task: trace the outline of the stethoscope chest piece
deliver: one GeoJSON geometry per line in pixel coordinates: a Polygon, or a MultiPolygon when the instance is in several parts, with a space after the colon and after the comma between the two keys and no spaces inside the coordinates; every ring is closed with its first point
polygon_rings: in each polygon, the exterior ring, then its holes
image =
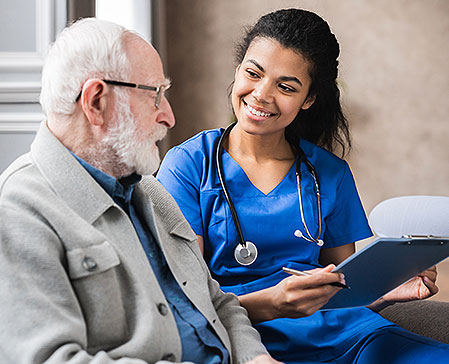
{"type": "Polygon", "coordinates": [[[258,253],[257,249],[254,243],[250,242],[251,241],[246,241],[244,247],[241,243],[237,244],[237,245],[234,251],[234,256],[237,262],[242,265],[251,265],[256,260],[258,253]]]}

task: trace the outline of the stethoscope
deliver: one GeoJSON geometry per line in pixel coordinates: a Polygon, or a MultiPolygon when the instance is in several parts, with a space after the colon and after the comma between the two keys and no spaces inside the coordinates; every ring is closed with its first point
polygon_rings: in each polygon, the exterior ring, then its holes
{"type": "MultiPolygon", "coordinates": [[[[301,219],[305,230],[305,236],[299,229],[294,232],[295,236],[304,239],[309,242],[317,244],[319,246],[323,246],[324,242],[321,238],[322,227],[321,218],[321,204],[319,180],[315,169],[311,162],[308,160],[303,151],[298,144],[298,157],[296,163],[296,176],[301,219]],[[304,162],[314,181],[316,193],[318,216],[318,237],[313,237],[306,223],[304,215],[303,203],[301,193],[301,186],[302,174],[300,167],[302,162],[304,162]]],[[[233,123],[227,127],[220,137],[215,154],[219,180],[226,200],[228,205],[237,231],[239,242],[234,250],[234,256],[236,261],[240,264],[245,266],[254,263],[258,255],[258,251],[256,245],[252,242],[244,239],[237,213],[224,180],[223,166],[222,162],[223,146],[224,141],[236,123],[233,123]]]]}

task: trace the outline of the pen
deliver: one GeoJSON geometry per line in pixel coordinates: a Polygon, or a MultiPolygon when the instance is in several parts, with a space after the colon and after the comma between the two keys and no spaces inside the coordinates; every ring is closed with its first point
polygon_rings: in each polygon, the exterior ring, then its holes
{"type": "MultiPolygon", "coordinates": [[[[310,276],[313,274],[304,271],[300,271],[298,270],[286,267],[283,267],[282,270],[287,273],[294,275],[301,276],[310,276]]],[[[338,287],[343,288],[350,289],[350,287],[346,285],[339,282],[331,282],[333,283],[329,283],[329,285],[338,287]]]]}

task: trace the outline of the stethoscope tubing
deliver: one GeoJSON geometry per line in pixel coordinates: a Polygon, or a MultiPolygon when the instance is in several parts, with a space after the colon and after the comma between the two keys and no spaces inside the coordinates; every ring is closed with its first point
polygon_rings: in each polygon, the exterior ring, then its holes
{"type": "Polygon", "coordinates": [[[223,147],[223,143],[225,139],[232,129],[236,124],[236,122],[227,127],[220,137],[217,147],[216,158],[216,162],[218,175],[221,186],[226,200],[230,210],[237,232],[239,239],[239,243],[244,247],[246,246],[241,227],[234,204],[233,203],[226,185],[224,180],[224,176],[222,160],[223,147]]]}
{"type": "MultiPolygon", "coordinates": [[[[322,231],[321,212],[321,200],[319,179],[313,164],[308,160],[302,148],[298,145],[296,148],[298,155],[296,163],[296,173],[299,201],[301,220],[307,236],[301,235],[306,241],[313,242],[320,246],[324,245],[321,239],[320,240],[322,231]],[[314,238],[308,228],[305,218],[302,199],[301,186],[302,175],[300,167],[303,161],[312,176],[315,184],[318,214],[318,236],[314,238]]],[[[256,255],[250,263],[243,263],[236,257],[237,262],[242,265],[248,265],[253,263],[257,256],[257,249],[253,243],[245,241],[236,210],[225,182],[222,160],[223,148],[224,141],[237,122],[234,122],[227,127],[222,134],[219,139],[215,155],[217,170],[220,184],[232,216],[234,222],[241,247],[237,246],[236,250],[247,249],[248,244],[256,250],[256,255]]]]}

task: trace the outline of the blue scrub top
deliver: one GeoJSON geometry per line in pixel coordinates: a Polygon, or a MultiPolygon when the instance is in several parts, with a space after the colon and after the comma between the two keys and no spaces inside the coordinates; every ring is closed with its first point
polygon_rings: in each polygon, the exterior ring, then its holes
{"type": "MultiPolygon", "coordinates": [[[[159,180],[174,197],[194,231],[204,238],[205,257],[214,278],[218,280],[223,290],[240,295],[274,286],[288,275],[281,271],[283,266],[304,270],[320,267],[318,260],[321,247],[296,236],[294,232],[298,229],[306,234],[301,220],[294,164],[280,183],[267,195],[255,187],[235,160],[225,150],[222,156],[225,181],[236,209],[244,237],[256,245],[259,253],[257,260],[252,265],[242,266],[234,260],[234,250],[238,242],[236,228],[219,182],[215,160],[215,152],[222,129],[216,129],[202,132],[169,151],[166,155],[157,176],[159,180]]],[[[394,325],[366,307],[325,311],[319,311],[312,316],[298,319],[278,319],[255,325],[261,334],[264,343],[275,358],[288,362],[323,362],[337,357],[378,328],[394,325]]],[[[305,140],[301,140],[300,145],[317,171],[321,189],[322,233],[325,248],[337,247],[372,236],[348,163],[331,153],[305,140]]],[[[318,233],[318,216],[314,180],[302,162],[302,194],[304,213],[308,228],[315,238],[318,233]]]]}

